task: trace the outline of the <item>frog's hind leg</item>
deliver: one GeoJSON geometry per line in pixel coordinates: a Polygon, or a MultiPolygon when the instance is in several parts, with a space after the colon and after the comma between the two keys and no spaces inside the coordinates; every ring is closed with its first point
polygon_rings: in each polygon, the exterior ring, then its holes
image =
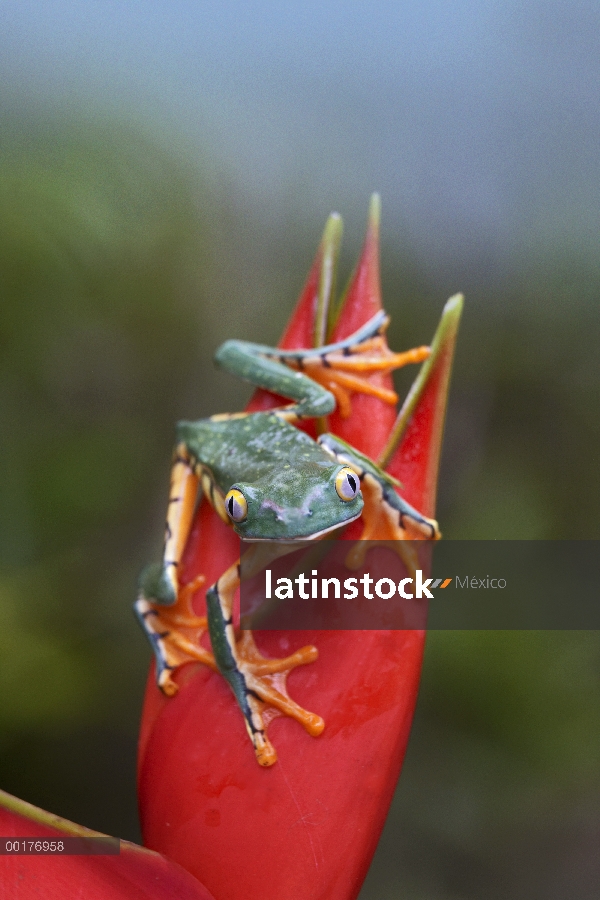
{"type": "Polygon", "coordinates": [[[311,735],[316,736],[322,732],[325,723],[321,717],[302,708],[289,697],[286,687],[287,673],[297,666],[306,664],[315,660],[319,651],[313,646],[305,646],[284,659],[271,659],[263,657],[258,650],[250,632],[245,632],[240,641],[236,640],[232,617],[233,598],[239,583],[239,562],[228,569],[206,594],[209,632],[215,659],[220,672],[228,682],[241,709],[249,736],[254,747],[256,758],[260,765],[269,766],[277,761],[277,753],[267,737],[267,724],[278,715],[287,715],[299,721],[311,735]]]}
{"type": "Polygon", "coordinates": [[[165,531],[165,543],[162,563],[150,566],[142,573],[138,597],[134,606],[135,612],[149,640],[155,654],[157,683],[163,692],[170,696],[177,692],[178,686],[172,677],[173,671],[185,663],[196,661],[216,669],[213,655],[201,645],[202,635],[207,631],[207,619],[193,614],[192,597],[205,581],[204,576],[199,575],[189,584],[179,587],[178,568],[190,529],[198,490],[198,480],[185,448],[182,444],[176,450],[171,473],[171,484],[165,531]]]}

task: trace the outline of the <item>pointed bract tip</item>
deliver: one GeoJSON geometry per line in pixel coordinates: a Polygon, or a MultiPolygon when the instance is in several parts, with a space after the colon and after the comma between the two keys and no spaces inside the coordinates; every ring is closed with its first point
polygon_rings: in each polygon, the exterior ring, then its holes
{"type": "Polygon", "coordinates": [[[322,245],[334,245],[336,251],[339,250],[343,231],[343,220],[340,214],[336,212],[332,212],[328,218],[322,236],[322,245]]]}
{"type": "Polygon", "coordinates": [[[464,296],[462,293],[458,293],[449,298],[443,309],[443,314],[452,313],[459,316],[461,315],[464,304],[464,296]]]}
{"type": "MultiPolygon", "coordinates": [[[[444,306],[440,320],[432,341],[430,354],[423,364],[409,391],[399,412],[388,442],[378,461],[381,468],[387,468],[392,462],[401,445],[407,427],[427,386],[432,373],[440,363],[446,366],[445,377],[438,398],[441,410],[445,409],[454,346],[464,302],[463,294],[456,294],[449,299],[444,306]]],[[[429,461],[433,470],[437,469],[440,444],[444,418],[442,414],[438,421],[437,448],[429,461]]],[[[433,447],[435,443],[430,435],[429,446],[433,447]]]]}
{"type": "Polygon", "coordinates": [[[326,342],[327,330],[334,298],[336,284],[337,266],[343,231],[343,221],[340,215],[334,212],[328,217],[323,234],[319,250],[320,258],[320,271],[318,283],[317,303],[315,309],[312,345],[316,347],[322,346],[326,342]]]}
{"type": "Polygon", "coordinates": [[[431,356],[429,362],[431,366],[436,355],[440,347],[448,338],[448,336],[457,330],[464,304],[464,296],[459,293],[452,296],[445,304],[442,313],[431,347],[431,356]]]}
{"type": "Polygon", "coordinates": [[[370,199],[368,217],[368,227],[378,233],[379,230],[381,215],[381,199],[379,193],[373,193],[370,199]]]}

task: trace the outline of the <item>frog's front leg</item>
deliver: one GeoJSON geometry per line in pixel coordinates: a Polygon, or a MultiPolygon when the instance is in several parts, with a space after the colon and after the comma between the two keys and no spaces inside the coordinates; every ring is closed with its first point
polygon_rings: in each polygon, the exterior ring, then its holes
{"type": "Polygon", "coordinates": [[[411,542],[415,540],[437,540],[442,537],[436,520],[426,517],[400,497],[394,488],[400,484],[367,457],[336,436],[324,433],[317,439],[321,446],[340,462],[352,468],[359,477],[364,504],[362,516],[364,526],[360,542],[356,542],[346,561],[351,568],[358,568],[363,564],[368,545],[361,546],[361,541],[394,542],[393,547],[413,577],[418,566],[418,556],[411,542]]]}
{"type": "Polygon", "coordinates": [[[136,614],[149,640],[155,654],[157,684],[165,694],[171,696],[177,692],[178,686],[172,678],[172,672],[182,664],[193,661],[202,663],[216,669],[213,655],[200,644],[202,636],[207,629],[207,619],[194,614],[192,607],[193,594],[204,584],[204,575],[197,576],[190,584],[179,587],[178,568],[189,532],[198,491],[198,480],[186,449],[182,443],[176,451],[171,472],[171,482],[165,532],[165,542],[162,563],[149,566],[141,575],[138,598],[134,606],[136,614]]]}
{"type": "Polygon", "coordinates": [[[254,747],[256,758],[261,766],[270,766],[277,761],[277,753],[267,737],[267,726],[272,719],[279,715],[288,715],[301,723],[311,736],[319,736],[325,724],[321,717],[302,708],[289,697],[286,686],[287,673],[294,668],[314,661],[319,654],[315,646],[305,646],[284,659],[270,659],[262,656],[255,644],[250,631],[244,632],[241,638],[236,639],[232,616],[233,601],[240,579],[239,562],[229,568],[206,594],[208,624],[214,656],[219,670],[230,686],[242,712],[248,733],[254,747]]]}

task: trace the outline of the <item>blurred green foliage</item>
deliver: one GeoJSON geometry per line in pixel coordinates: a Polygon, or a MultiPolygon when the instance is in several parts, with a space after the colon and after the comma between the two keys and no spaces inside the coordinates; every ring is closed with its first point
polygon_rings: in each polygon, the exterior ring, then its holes
{"type": "MultiPolygon", "coordinates": [[[[305,227],[293,208],[285,222],[262,221],[233,191],[216,191],[203,166],[136,128],[96,121],[4,119],[0,121],[0,512],[0,706],[2,788],[94,828],[135,838],[134,755],[140,704],[150,651],[130,612],[138,570],[159,552],[174,421],[243,406],[248,390],[209,369],[212,351],[226,336],[276,342],[301,286],[320,235],[321,221],[305,227]]],[[[446,633],[429,635],[422,694],[405,771],[389,823],[362,897],[521,897],[515,885],[529,885],[517,860],[524,852],[542,880],[554,871],[538,847],[576,820],[587,835],[595,820],[586,803],[600,793],[596,766],[600,751],[600,644],[595,633],[446,633]]],[[[398,349],[423,343],[432,334],[444,299],[459,288],[468,297],[455,368],[440,486],[439,517],[446,537],[597,538],[600,471],[597,460],[600,426],[600,269],[591,249],[530,238],[506,265],[501,279],[468,269],[457,284],[449,274],[432,275],[411,250],[383,243],[383,298],[393,318],[389,342],[398,349]]],[[[398,379],[404,390],[411,372],[398,379]]]]}
{"type": "Polygon", "coordinates": [[[148,531],[154,524],[161,539],[152,485],[166,479],[176,398],[187,390],[198,351],[209,252],[207,195],[196,172],[136,130],[97,122],[30,122],[6,118],[3,122],[0,169],[0,613],[4,622],[0,674],[2,738],[0,742],[15,788],[27,788],[29,777],[14,761],[24,739],[34,743],[69,733],[75,742],[82,729],[103,723],[126,730],[132,752],[147,654],[131,616],[130,605],[148,531]]]}

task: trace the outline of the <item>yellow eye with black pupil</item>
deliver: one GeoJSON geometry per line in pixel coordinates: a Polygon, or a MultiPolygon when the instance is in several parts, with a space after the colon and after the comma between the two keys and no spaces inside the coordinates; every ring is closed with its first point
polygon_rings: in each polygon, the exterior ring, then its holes
{"type": "Polygon", "coordinates": [[[360,488],[359,478],[353,470],[348,467],[344,467],[338,473],[336,477],[335,484],[336,490],[341,500],[348,502],[354,499],[359,492],[360,488]]]}
{"type": "Polygon", "coordinates": [[[241,522],[247,517],[247,502],[242,492],[234,488],[229,491],[225,498],[225,506],[228,514],[234,522],[241,522]]]}

